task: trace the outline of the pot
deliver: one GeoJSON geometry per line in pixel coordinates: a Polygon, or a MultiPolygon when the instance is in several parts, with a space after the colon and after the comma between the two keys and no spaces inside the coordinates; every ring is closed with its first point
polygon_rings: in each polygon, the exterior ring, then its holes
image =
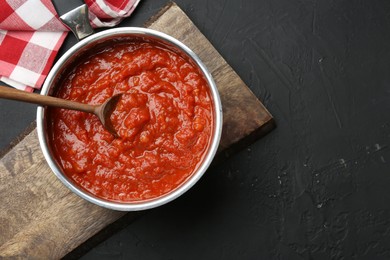
{"type": "Polygon", "coordinates": [[[59,86],[63,76],[83,57],[104,46],[127,41],[136,38],[160,43],[177,52],[184,55],[198,67],[208,84],[213,103],[214,122],[213,131],[211,142],[202,162],[195,172],[183,183],[176,189],[158,198],[145,201],[129,202],[116,202],[103,199],[92,194],[81,188],[65,175],[54,155],[48,139],[48,110],[44,107],[38,107],[37,112],[37,127],[39,142],[44,156],[50,168],[62,183],[73,192],[88,201],[100,206],[114,210],[127,211],[135,211],[148,209],[160,206],[169,202],[179,197],[188,190],[200,179],[211,163],[215,155],[220,142],[222,127],[222,109],[219,94],[215,82],[205,66],[193,51],[176,39],[166,34],[154,30],[135,27],[125,27],[121,28],[108,29],[92,35],[82,40],[71,48],[57,61],[48,75],[41,91],[41,95],[52,95],[57,85],[59,86]]]}

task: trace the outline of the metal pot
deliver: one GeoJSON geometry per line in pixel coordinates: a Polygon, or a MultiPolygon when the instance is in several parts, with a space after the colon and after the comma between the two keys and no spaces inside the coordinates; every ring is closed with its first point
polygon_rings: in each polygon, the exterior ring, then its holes
{"type": "Polygon", "coordinates": [[[165,195],[152,200],[127,203],[114,202],[102,199],[84,190],[67,177],[62,170],[53,153],[48,140],[47,109],[43,107],[38,107],[37,114],[37,127],[39,142],[45,158],[48,164],[54,173],[65,186],[81,197],[97,205],[111,209],[125,211],[135,211],[153,208],[168,203],[181,195],[191,188],[201,177],[209,166],[218,148],[222,129],[222,109],[219,94],[215,83],[211,75],[196,54],[181,42],[170,36],[154,30],[142,28],[130,27],[122,27],[103,31],[92,35],[82,40],[75,45],[64,54],[53,67],[46,80],[41,91],[41,95],[51,95],[69,69],[73,68],[80,58],[103,46],[136,38],[155,41],[159,42],[172,49],[186,56],[198,66],[208,84],[213,101],[214,109],[214,119],[213,134],[211,143],[204,159],[200,166],[187,181],[171,192],[165,195]]]}

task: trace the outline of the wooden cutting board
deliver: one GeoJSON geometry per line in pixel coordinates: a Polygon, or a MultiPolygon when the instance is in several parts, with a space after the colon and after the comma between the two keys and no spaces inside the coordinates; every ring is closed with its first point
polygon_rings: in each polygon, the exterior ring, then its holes
{"type": "MultiPolygon", "coordinates": [[[[92,204],[78,197],[68,190],[55,176],[47,165],[39,146],[36,129],[34,128],[0,159],[0,258],[31,258],[44,259],[61,258],[111,223],[123,217],[126,213],[106,209],[92,204]]],[[[195,51],[211,72],[215,80],[221,96],[224,116],[223,132],[219,150],[219,154],[237,149],[248,144],[271,130],[274,126],[273,118],[245,84],[180,8],[175,3],[170,3],[157,14],[146,26],[169,34],[178,39],[195,51]]],[[[126,218],[134,213],[127,213],[126,218]]]]}

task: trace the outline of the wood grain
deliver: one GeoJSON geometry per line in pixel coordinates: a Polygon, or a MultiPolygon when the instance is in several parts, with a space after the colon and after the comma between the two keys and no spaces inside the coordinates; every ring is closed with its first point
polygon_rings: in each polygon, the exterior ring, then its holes
{"type": "MultiPolygon", "coordinates": [[[[46,163],[39,146],[36,130],[33,130],[0,159],[0,258],[17,258],[44,259],[61,258],[111,223],[122,217],[125,213],[110,210],[96,206],[78,197],[68,190],[55,176],[46,163]]],[[[273,118],[234,71],[218,53],[210,43],[176,4],[172,3],[149,22],[149,27],[169,34],[180,40],[195,51],[204,62],[211,72],[216,82],[221,95],[224,115],[224,128],[220,148],[220,152],[242,142],[249,137],[257,138],[273,127],[273,118]]]]}

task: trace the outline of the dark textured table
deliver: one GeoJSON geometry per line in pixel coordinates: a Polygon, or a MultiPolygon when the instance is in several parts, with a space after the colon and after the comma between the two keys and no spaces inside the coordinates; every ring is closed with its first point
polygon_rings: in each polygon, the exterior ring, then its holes
{"type": "MultiPolygon", "coordinates": [[[[324,0],[300,1],[296,0],[206,1],[177,0],[176,2],[188,15],[274,116],[279,127],[246,149],[234,155],[223,163],[211,168],[195,187],[179,199],[163,207],[148,211],[135,219],[126,219],[104,231],[68,256],[72,258],[81,256],[85,259],[332,259],[390,259],[390,14],[390,2],[386,0],[366,0],[334,1],[324,0]]],[[[0,100],[0,144],[3,149],[35,118],[35,106],[0,100]]],[[[164,5],[167,1],[143,0],[134,14],[120,26],[140,26],[164,5]]],[[[75,43],[73,35],[68,37],[62,52],[75,43]]]]}

